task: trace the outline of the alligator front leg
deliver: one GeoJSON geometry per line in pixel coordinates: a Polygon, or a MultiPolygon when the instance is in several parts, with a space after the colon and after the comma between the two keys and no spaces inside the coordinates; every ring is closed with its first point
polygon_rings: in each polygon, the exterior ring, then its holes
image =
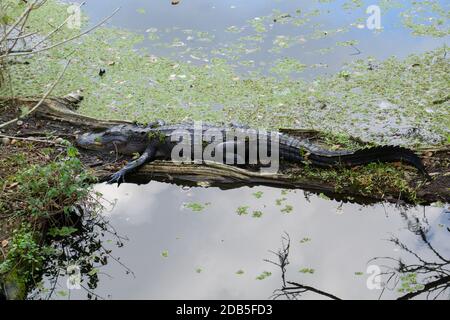
{"type": "Polygon", "coordinates": [[[154,158],[157,150],[156,146],[151,145],[145,150],[139,158],[126,164],[122,169],[111,175],[110,179],[107,183],[109,184],[118,183],[118,187],[122,182],[125,182],[125,175],[135,170],[147,162],[152,161],[154,158]]]}

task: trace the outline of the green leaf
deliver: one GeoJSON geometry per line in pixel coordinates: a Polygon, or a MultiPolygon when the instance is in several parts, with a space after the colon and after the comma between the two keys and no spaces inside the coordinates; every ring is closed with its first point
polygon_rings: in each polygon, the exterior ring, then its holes
{"type": "Polygon", "coordinates": [[[291,205],[284,205],[286,206],[282,209],[281,210],[282,213],[291,213],[293,210],[293,206],[291,205]]]}
{"type": "Polygon", "coordinates": [[[258,280],[263,280],[272,275],[272,273],[267,271],[263,271],[260,275],[255,278],[258,280]]]}
{"type": "Polygon", "coordinates": [[[78,151],[75,147],[70,147],[68,148],[67,149],[67,154],[70,158],[74,158],[78,156],[79,152],[78,151]]]}
{"type": "Polygon", "coordinates": [[[29,107],[25,106],[21,106],[20,109],[20,118],[24,117],[27,113],[28,115],[29,109],[30,111],[29,107]]]}
{"type": "Polygon", "coordinates": [[[74,233],[79,230],[77,228],[64,226],[65,227],[57,228],[50,228],[48,232],[49,235],[53,237],[59,236],[62,237],[66,237],[74,233]]]}
{"type": "Polygon", "coordinates": [[[248,213],[249,206],[242,206],[238,207],[236,211],[239,216],[243,215],[247,215],[248,213]]]}
{"type": "Polygon", "coordinates": [[[252,194],[255,198],[260,199],[262,197],[263,193],[262,191],[258,191],[252,194]]]}
{"type": "Polygon", "coordinates": [[[204,210],[210,203],[206,203],[202,204],[197,202],[189,202],[191,203],[186,203],[185,202],[184,207],[190,209],[195,212],[200,212],[204,210]]]}
{"type": "Polygon", "coordinates": [[[89,276],[92,276],[98,273],[99,271],[99,269],[98,268],[94,268],[87,273],[89,276]]]}
{"type": "Polygon", "coordinates": [[[262,211],[257,210],[253,211],[252,216],[252,217],[257,218],[258,218],[262,217],[263,213],[262,211]]]}
{"type": "Polygon", "coordinates": [[[315,270],[311,268],[303,268],[298,271],[305,274],[314,274],[315,270]]]}
{"type": "Polygon", "coordinates": [[[68,292],[63,290],[58,291],[56,292],[58,296],[64,297],[68,296],[68,292]]]}
{"type": "Polygon", "coordinates": [[[304,238],[300,240],[301,245],[302,244],[308,242],[312,241],[311,240],[310,238],[306,237],[304,237],[304,238]]]}

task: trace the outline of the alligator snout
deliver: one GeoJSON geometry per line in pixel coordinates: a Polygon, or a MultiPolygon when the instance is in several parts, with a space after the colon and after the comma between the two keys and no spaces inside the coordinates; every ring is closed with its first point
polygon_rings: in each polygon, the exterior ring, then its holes
{"type": "Polygon", "coordinates": [[[99,149],[103,147],[102,138],[101,134],[87,133],[83,133],[85,134],[79,135],[77,136],[76,140],[76,144],[81,147],[87,149],[99,149]]]}

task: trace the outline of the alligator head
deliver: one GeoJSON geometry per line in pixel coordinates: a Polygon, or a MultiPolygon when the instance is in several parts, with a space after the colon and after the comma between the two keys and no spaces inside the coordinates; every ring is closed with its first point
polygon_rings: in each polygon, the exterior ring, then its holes
{"type": "Polygon", "coordinates": [[[148,134],[148,130],[130,125],[119,125],[110,128],[102,132],[94,133],[86,133],[77,137],[77,145],[82,148],[91,150],[110,151],[115,151],[119,153],[131,155],[135,153],[141,153],[146,149],[149,139],[148,134]]]}

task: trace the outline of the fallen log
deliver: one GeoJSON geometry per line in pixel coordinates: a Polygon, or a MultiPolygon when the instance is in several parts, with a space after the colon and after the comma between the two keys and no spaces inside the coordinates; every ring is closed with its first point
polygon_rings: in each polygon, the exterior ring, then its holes
{"type": "MultiPolygon", "coordinates": [[[[145,183],[151,180],[157,180],[191,185],[210,186],[217,186],[221,188],[233,188],[245,185],[266,185],[284,188],[298,188],[315,193],[321,193],[338,200],[366,203],[380,201],[399,203],[427,204],[438,201],[449,202],[450,198],[450,149],[448,145],[443,147],[418,150],[428,171],[432,177],[432,181],[427,181],[412,169],[398,164],[386,165],[389,169],[385,172],[379,168],[369,170],[363,167],[348,169],[313,169],[295,164],[283,164],[278,174],[264,174],[251,168],[240,168],[217,163],[192,164],[194,163],[178,164],[167,161],[157,161],[147,164],[134,173],[127,176],[127,182],[136,183],[145,183]]],[[[27,137],[25,136],[62,137],[73,142],[77,133],[100,130],[119,124],[132,122],[121,120],[102,120],[82,115],[76,112],[82,97],[74,93],[62,98],[47,98],[34,113],[3,129],[3,135],[27,137]]],[[[122,156],[102,153],[80,149],[80,158],[102,182],[130,159],[122,156]]],[[[3,110],[0,121],[5,122],[19,115],[18,106],[33,106],[38,99],[30,98],[13,99],[1,98],[0,102],[3,110]]],[[[296,129],[280,129],[280,131],[301,137],[307,137],[320,143],[323,133],[317,131],[296,129]]]]}

